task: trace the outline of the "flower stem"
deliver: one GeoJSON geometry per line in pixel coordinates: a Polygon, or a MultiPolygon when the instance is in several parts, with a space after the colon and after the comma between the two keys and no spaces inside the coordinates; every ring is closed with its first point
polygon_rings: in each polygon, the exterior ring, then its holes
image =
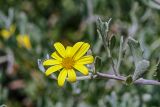
{"type": "MultiPolygon", "coordinates": [[[[110,79],[119,80],[117,81],[125,82],[126,81],[126,77],[122,76],[118,76],[110,74],[103,73],[97,72],[97,74],[93,75],[83,76],[77,77],[77,80],[81,80],[96,79],[110,79]]],[[[159,81],[146,79],[140,78],[141,79],[137,79],[137,80],[133,82],[133,84],[148,85],[156,85],[160,86],[160,82],[159,81]]]]}

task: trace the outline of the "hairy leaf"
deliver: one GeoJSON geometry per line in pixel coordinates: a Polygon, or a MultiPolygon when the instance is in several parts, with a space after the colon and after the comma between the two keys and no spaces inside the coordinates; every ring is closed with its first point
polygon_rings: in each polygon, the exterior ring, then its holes
{"type": "Polygon", "coordinates": [[[108,44],[109,41],[109,38],[107,34],[109,28],[109,24],[111,20],[110,18],[108,22],[102,22],[101,18],[98,18],[97,23],[96,21],[97,27],[97,31],[99,36],[101,36],[103,41],[105,44],[104,46],[108,46],[109,42],[108,44]]]}
{"type": "Polygon", "coordinates": [[[150,62],[146,60],[142,60],[137,63],[136,64],[135,73],[134,71],[133,80],[134,81],[140,78],[145,72],[145,70],[146,72],[150,64],[150,62]]]}
{"type": "Polygon", "coordinates": [[[159,82],[160,80],[160,60],[157,65],[156,73],[156,77],[158,80],[159,82]]]}
{"type": "Polygon", "coordinates": [[[41,59],[37,59],[39,60],[37,61],[39,69],[43,72],[45,72],[45,69],[42,63],[42,60],[41,59]]]}
{"type": "Polygon", "coordinates": [[[143,52],[140,46],[140,43],[134,39],[133,38],[129,38],[128,40],[128,44],[129,46],[134,59],[134,63],[136,64],[138,62],[143,59],[143,52]]]}

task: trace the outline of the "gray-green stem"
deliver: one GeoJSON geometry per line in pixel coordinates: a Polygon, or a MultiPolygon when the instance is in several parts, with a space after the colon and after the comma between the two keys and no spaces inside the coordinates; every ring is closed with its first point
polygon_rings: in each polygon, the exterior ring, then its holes
{"type": "MultiPolygon", "coordinates": [[[[117,76],[112,74],[108,74],[97,72],[97,74],[93,75],[83,76],[77,77],[78,82],[80,80],[98,79],[112,79],[120,81],[125,83],[126,79],[126,77],[122,76],[117,76]]],[[[160,82],[159,81],[146,79],[140,78],[141,79],[137,79],[137,80],[133,82],[133,84],[148,85],[156,85],[160,86],[160,82]]]]}
{"type": "Polygon", "coordinates": [[[123,36],[121,36],[120,44],[119,53],[117,66],[116,71],[119,71],[120,63],[121,65],[122,55],[122,50],[123,40],[123,36]]]}

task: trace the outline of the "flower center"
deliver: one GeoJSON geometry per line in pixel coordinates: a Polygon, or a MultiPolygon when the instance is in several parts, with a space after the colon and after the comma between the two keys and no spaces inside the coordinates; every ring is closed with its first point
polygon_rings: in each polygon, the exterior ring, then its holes
{"type": "Polygon", "coordinates": [[[62,66],[66,68],[67,69],[72,69],[72,68],[74,64],[75,63],[73,59],[69,57],[65,58],[64,58],[62,62],[62,66]]]}

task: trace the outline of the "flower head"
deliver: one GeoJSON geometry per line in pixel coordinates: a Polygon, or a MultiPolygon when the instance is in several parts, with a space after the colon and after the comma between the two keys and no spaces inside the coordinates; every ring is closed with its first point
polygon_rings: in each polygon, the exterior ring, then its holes
{"type": "Polygon", "coordinates": [[[84,56],[90,47],[91,46],[87,43],[81,42],[77,42],[73,47],[69,46],[66,47],[66,48],[60,43],[58,42],[54,44],[56,51],[51,54],[51,57],[53,58],[45,60],[43,63],[44,66],[50,66],[46,71],[45,73],[47,76],[57,71],[61,71],[60,72],[58,76],[58,84],[59,86],[63,86],[66,78],[68,78],[67,80],[70,82],[75,82],[76,80],[76,74],[75,70],[77,70],[83,74],[84,75],[88,75],[88,69],[85,65],[85,64],[89,64],[93,62],[94,59],[93,56],[89,55],[84,56]]]}
{"type": "Polygon", "coordinates": [[[0,35],[5,39],[7,40],[8,39],[12,36],[15,31],[16,27],[13,25],[12,25],[8,28],[10,29],[2,29],[0,33],[2,33],[0,35]]]}
{"type": "Polygon", "coordinates": [[[31,49],[31,44],[30,39],[28,35],[24,34],[25,35],[18,35],[16,39],[19,46],[20,47],[25,47],[27,49],[31,49]]]}

